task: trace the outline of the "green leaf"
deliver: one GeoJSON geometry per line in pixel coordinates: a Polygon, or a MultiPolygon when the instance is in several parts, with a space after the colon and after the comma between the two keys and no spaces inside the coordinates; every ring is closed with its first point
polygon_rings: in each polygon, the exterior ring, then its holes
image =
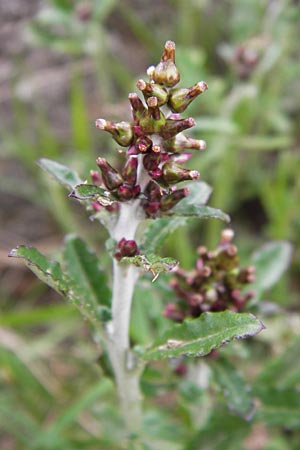
{"type": "Polygon", "coordinates": [[[100,267],[98,259],[95,254],[90,251],[84,241],[78,237],[73,235],[71,235],[66,238],[63,256],[66,272],[72,283],[72,287],[76,295],[87,308],[92,308],[95,312],[99,311],[98,305],[109,306],[111,294],[106,282],[106,276],[100,267]]]}
{"type": "Polygon", "coordinates": [[[184,206],[180,203],[173,208],[173,209],[168,212],[168,215],[172,215],[188,217],[203,218],[201,219],[213,218],[225,221],[226,222],[230,222],[230,217],[225,213],[219,209],[218,209],[203,205],[195,205],[189,204],[184,206]]]}
{"type": "Polygon", "coordinates": [[[64,165],[50,159],[44,158],[38,159],[38,165],[45,171],[49,173],[58,181],[67,188],[72,190],[75,185],[82,183],[82,181],[76,171],[64,165]]]}
{"type": "Polygon", "coordinates": [[[218,384],[222,389],[226,398],[229,409],[236,413],[240,416],[247,420],[251,419],[254,413],[254,405],[251,397],[243,379],[236,369],[227,359],[219,357],[218,359],[210,361],[210,367],[212,370],[218,384]]]}
{"type": "Polygon", "coordinates": [[[153,344],[148,349],[142,350],[136,349],[144,360],[162,359],[184,355],[191,357],[203,356],[209,353],[213,350],[234,339],[240,339],[253,336],[262,330],[264,326],[256,317],[251,314],[244,313],[240,314],[229,311],[214,313],[205,313],[196,319],[187,319],[181,324],[176,324],[155,340],[153,344]]]}
{"type": "Polygon", "coordinates": [[[152,253],[156,251],[161,247],[168,237],[180,227],[186,225],[188,218],[182,217],[178,217],[174,216],[174,217],[163,218],[159,218],[152,221],[144,232],[141,241],[140,247],[143,251],[147,252],[152,253]]]}
{"type": "Polygon", "coordinates": [[[105,206],[111,205],[115,200],[110,197],[110,192],[103,189],[97,186],[90,184],[80,184],[75,186],[73,190],[69,196],[81,200],[85,200],[90,199],[95,200],[105,206]]]}
{"type": "Polygon", "coordinates": [[[69,288],[68,281],[62,271],[60,264],[58,262],[49,260],[35,248],[31,247],[27,247],[23,245],[21,245],[11,250],[8,256],[11,257],[15,257],[23,259],[25,263],[29,268],[42,281],[51,287],[62,295],[66,296],[69,288]]]}
{"type": "Polygon", "coordinates": [[[124,257],[119,261],[132,264],[148,272],[150,271],[154,276],[153,282],[157,278],[160,273],[165,272],[170,272],[178,265],[178,261],[172,258],[167,257],[163,258],[153,254],[148,255],[138,255],[131,257],[124,257]]]}
{"type": "Polygon", "coordinates": [[[251,285],[251,289],[255,290],[257,295],[256,300],[261,298],[264,291],[272,287],[280,278],[289,266],[292,253],[292,247],[290,243],[286,241],[279,241],[277,242],[272,242],[265,245],[253,255],[252,260],[256,268],[256,281],[251,285]]]}

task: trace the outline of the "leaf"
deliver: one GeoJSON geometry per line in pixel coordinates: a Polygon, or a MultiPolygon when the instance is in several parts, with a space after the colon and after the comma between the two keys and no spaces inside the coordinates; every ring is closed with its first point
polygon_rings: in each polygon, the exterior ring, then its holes
{"type": "Polygon", "coordinates": [[[186,225],[188,218],[182,217],[178,217],[174,216],[174,217],[163,218],[159,218],[152,221],[144,232],[141,241],[140,248],[146,252],[152,253],[156,251],[161,247],[168,237],[180,227],[186,225]]]}
{"type": "Polygon", "coordinates": [[[138,255],[131,257],[124,257],[119,261],[132,264],[148,272],[149,270],[154,275],[154,279],[151,281],[155,281],[160,273],[165,272],[170,272],[178,265],[178,261],[172,258],[167,257],[163,258],[154,254],[146,255],[138,255]]]}
{"type": "Polygon", "coordinates": [[[195,205],[189,204],[184,206],[180,203],[173,208],[173,209],[168,212],[168,215],[172,215],[188,217],[195,217],[204,219],[211,218],[222,220],[226,222],[230,222],[230,217],[225,213],[219,209],[218,209],[203,205],[195,205]]]}
{"type": "Polygon", "coordinates": [[[144,360],[162,359],[184,355],[191,357],[197,357],[206,355],[213,350],[234,339],[240,339],[253,336],[263,330],[264,326],[256,317],[251,314],[244,313],[240,314],[229,311],[214,313],[205,313],[196,319],[187,319],[181,324],[176,324],[155,340],[153,344],[148,349],[142,350],[136,349],[144,360]]]}
{"type": "Polygon", "coordinates": [[[210,367],[212,370],[215,377],[216,381],[221,387],[226,398],[229,409],[241,416],[246,420],[251,420],[254,413],[254,405],[251,397],[242,377],[237,370],[227,359],[219,357],[218,359],[210,361],[210,367]]]}
{"type": "Polygon", "coordinates": [[[72,190],[74,186],[83,182],[80,178],[76,171],[68,167],[53,160],[45,158],[40,158],[37,163],[40,167],[45,171],[51,174],[53,177],[67,188],[72,190]]]}
{"type": "Polygon", "coordinates": [[[65,277],[63,273],[60,265],[58,262],[49,260],[35,248],[31,247],[27,247],[23,245],[21,245],[11,250],[8,256],[11,257],[15,257],[23,259],[25,263],[39,279],[51,287],[62,295],[67,295],[68,289],[68,281],[65,277]]]}
{"type": "Polygon", "coordinates": [[[71,235],[66,238],[63,256],[66,272],[72,283],[72,287],[77,297],[81,298],[81,302],[86,308],[91,308],[98,314],[99,309],[97,305],[110,306],[110,300],[111,294],[106,282],[106,276],[100,267],[98,259],[95,254],[90,251],[84,241],[78,237],[73,235],[71,235]]]}
{"type": "Polygon", "coordinates": [[[18,247],[10,251],[9,256],[22,258],[27,266],[35,273],[37,277],[61,294],[65,298],[77,306],[81,313],[90,320],[94,322],[95,318],[101,322],[110,320],[111,316],[110,309],[110,291],[106,283],[106,278],[104,272],[100,269],[98,260],[95,255],[90,252],[83,241],[73,236],[68,236],[66,242],[66,246],[64,252],[66,271],[62,271],[61,265],[57,262],[50,261],[36,249],[23,246],[18,247]]]}
{"type": "Polygon", "coordinates": [[[265,245],[253,255],[252,260],[256,268],[256,281],[251,285],[251,289],[255,290],[257,294],[256,300],[261,298],[262,293],[273,286],[287,269],[290,263],[292,252],[292,247],[290,243],[286,241],[279,241],[277,242],[272,242],[265,245]]]}
{"type": "Polygon", "coordinates": [[[93,199],[105,206],[111,205],[115,201],[111,197],[109,192],[104,189],[97,186],[91,184],[87,184],[83,183],[84,184],[79,184],[75,186],[73,190],[69,196],[81,200],[93,199]]]}
{"type": "Polygon", "coordinates": [[[202,204],[202,205],[206,204],[212,192],[212,188],[206,183],[201,181],[195,181],[193,182],[186,185],[186,186],[189,190],[189,195],[180,201],[180,205],[188,205],[197,203],[198,204],[202,204]]]}

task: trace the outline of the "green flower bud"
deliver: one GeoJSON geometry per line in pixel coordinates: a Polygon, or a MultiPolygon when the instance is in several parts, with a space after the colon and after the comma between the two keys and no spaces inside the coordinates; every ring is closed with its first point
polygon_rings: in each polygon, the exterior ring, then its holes
{"type": "Polygon", "coordinates": [[[104,119],[97,119],[95,123],[98,129],[108,131],[112,135],[114,140],[120,145],[125,147],[130,145],[133,139],[133,131],[130,123],[123,121],[118,123],[116,122],[108,121],[104,119]]]}
{"type": "Polygon", "coordinates": [[[180,152],[187,149],[202,150],[206,149],[206,142],[203,140],[194,139],[181,134],[178,135],[164,142],[164,149],[167,151],[174,153],[180,152]]]}
{"type": "Polygon", "coordinates": [[[163,179],[166,183],[171,184],[175,184],[175,183],[187,180],[195,180],[199,179],[200,175],[199,171],[185,169],[176,164],[174,161],[170,160],[163,165],[162,170],[163,179]]]}
{"type": "Polygon", "coordinates": [[[142,91],[143,94],[146,100],[150,97],[154,96],[155,97],[157,98],[158,102],[158,106],[162,106],[163,105],[167,102],[168,98],[168,93],[166,89],[157,84],[153,83],[148,83],[141,79],[136,84],[137,88],[142,91]]]}
{"type": "Polygon", "coordinates": [[[143,133],[148,134],[159,133],[164,126],[166,121],[164,115],[160,109],[158,105],[158,101],[156,97],[149,97],[147,100],[148,109],[143,115],[140,120],[139,124],[143,133]]]}
{"type": "Polygon", "coordinates": [[[189,194],[189,189],[187,188],[182,188],[184,189],[179,189],[174,191],[169,194],[165,195],[161,200],[160,203],[160,207],[159,209],[164,212],[168,211],[171,209],[179,202],[189,194]]]}
{"type": "Polygon", "coordinates": [[[173,112],[179,113],[183,112],[196,97],[204,92],[208,89],[208,85],[204,81],[200,81],[190,88],[173,89],[170,91],[170,95],[168,103],[169,106],[173,112]]]}
{"type": "Polygon", "coordinates": [[[146,110],[146,108],[141,100],[136,93],[129,93],[128,98],[130,102],[132,108],[132,112],[133,118],[136,123],[138,123],[139,119],[141,118],[143,114],[146,110]]]}
{"type": "Polygon", "coordinates": [[[180,75],[178,70],[175,64],[175,43],[172,41],[167,41],[165,45],[164,51],[162,55],[160,63],[152,71],[150,75],[155,82],[159,84],[164,85],[168,87],[172,87],[176,85],[180,80],[180,75]]]}

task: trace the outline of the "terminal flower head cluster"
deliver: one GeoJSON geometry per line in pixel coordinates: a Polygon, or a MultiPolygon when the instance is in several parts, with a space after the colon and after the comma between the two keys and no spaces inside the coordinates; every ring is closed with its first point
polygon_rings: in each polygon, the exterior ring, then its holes
{"type": "Polygon", "coordinates": [[[219,244],[215,251],[208,251],[206,247],[198,247],[198,254],[199,256],[194,270],[188,271],[178,268],[176,272],[175,278],[171,281],[171,285],[177,295],[178,299],[175,303],[170,303],[166,305],[164,315],[173,320],[179,322],[183,321],[187,317],[199,317],[203,312],[212,311],[220,311],[228,309],[237,312],[241,312],[244,308],[249,299],[253,298],[253,292],[243,293],[242,287],[255,281],[255,270],[254,266],[243,268],[239,268],[239,260],[237,248],[232,242],[234,235],[231,229],[223,230],[219,244]]]}
{"type": "Polygon", "coordinates": [[[191,156],[188,150],[203,150],[206,146],[205,141],[185,136],[182,132],[194,126],[195,122],[192,117],[182,118],[181,114],[195,98],[207,90],[208,86],[203,80],[188,88],[179,88],[175,87],[180,80],[180,75],[175,63],[175,43],[167,40],[160,62],[157,66],[152,66],[147,70],[148,80],[138,79],[137,86],[140,92],[140,96],[136,93],[129,93],[129,100],[132,111],[132,122],[114,122],[102,119],[96,119],[96,128],[110,133],[120,147],[127,147],[127,157],[123,170],[118,170],[111,166],[105,158],[97,158],[97,164],[101,172],[91,171],[91,178],[93,183],[108,190],[115,204],[107,206],[92,204],[96,210],[102,207],[113,211],[117,210],[121,203],[134,200],[138,200],[145,217],[156,218],[172,208],[182,199],[188,195],[188,188],[178,188],[177,184],[183,181],[199,179],[199,171],[186,169],[182,166],[191,156]]]}

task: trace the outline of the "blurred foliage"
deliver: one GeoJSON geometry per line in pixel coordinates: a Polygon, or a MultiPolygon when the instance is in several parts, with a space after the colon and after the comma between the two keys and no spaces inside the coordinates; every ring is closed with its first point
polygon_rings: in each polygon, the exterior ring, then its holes
{"type": "MultiPolygon", "coordinates": [[[[2,195],[17,195],[21,202],[28,201],[44,211],[50,211],[60,232],[78,231],[98,248],[106,234],[86,225],[63,191],[34,167],[34,161],[42,156],[67,161],[82,174],[89,172],[99,151],[111,151],[111,158],[119,156],[103,136],[99,142],[90,124],[94,119],[84,69],[85,62],[91,63],[95,84],[94,102],[120,119],[117,93],[133,90],[132,67],[126,63],[132,36],[145,52],[148,63],[159,54],[161,41],[175,39],[183,84],[191,85],[200,77],[208,82],[209,90],[201,102],[201,112],[195,101],[189,113],[198,119],[193,135],[207,141],[207,151],[194,157],[204,180],[214,187],[212,205],[227,212],[233,219],[241,253],[246,262],[253,250],[266,240],[288,240],[294,248],[290,269],[277,286],[260,284],[260,288],[272,303],[259,301],[251,306],[262,313],[267,330],[257,338],[244,344],[231,344],[220,352],[230,363],[206,358],[190,369],[190,377],[176,375],[174,361],[149,365],[143,376],[143,391],[147,405],[145,420],[145,443],[133,438],[129,442],[122,427],[109,371],[77,313],[57,300],[50,303],[50,294],[34,285],[24,293],[3,289],[0,337],[0,414],[1,448],[20,450],[157,449],[252,450],[254,439],[259,439],[256,449],[273,450],[298,450],[300,422],[299,385],[299,289],[300,183],[299,179],[300,157],[299,141],[300,109],[300,9],[297,1],[219,0],[168,0],[158,21],[151,7],[137,1],[96,0],[92,1],[48,0],[28,24],[24,36],[28,43],[69,58],[70,81],[67,102],[69,126],[63,135],[58,135],[45,105],[38,98],[29,106],[20,93],[23,65],[16,61],[16,74],[12,82],[12,124],[2,130],[1,161],[15,159],[25,168],[27,176],[21,184],[16,177],[3,176],[0,185],[2,195]],[[127,39],[129,49],[121,63],[113,46],[114,39],[127,39]],[[240,406],[238,398],[232,397],[234,386],[252,386],[240,406]],[[44,299],[37,305],[35,299],[38,293],[44,299]],[[231,367],[239,368],[238,379],[231,367]]],[[[153,339],[157,330],[166,330],[167,320],[160,315],[171,294],[163,274],[150,289],[147,277],[141,280],[136,297],[143,300],[134,304],[131,335],[134,342],[144,344],[153,339]]],[[[177,230],[166,244],[168,253],[182,261],[184,266],[191,267],[196,257],[194,247],[202,243],[214,246],[218,238],[220,223],[210,220],[203,225],[193,222],[189,228],[177,230]]],[[[278,252],[271,246],[266,249],[275,265],[268,277],[275,282],[288,263],[286,246],[278,252]]],[[[264,269],[267,260],[257,258],[258,264],[264,269]]]]}

